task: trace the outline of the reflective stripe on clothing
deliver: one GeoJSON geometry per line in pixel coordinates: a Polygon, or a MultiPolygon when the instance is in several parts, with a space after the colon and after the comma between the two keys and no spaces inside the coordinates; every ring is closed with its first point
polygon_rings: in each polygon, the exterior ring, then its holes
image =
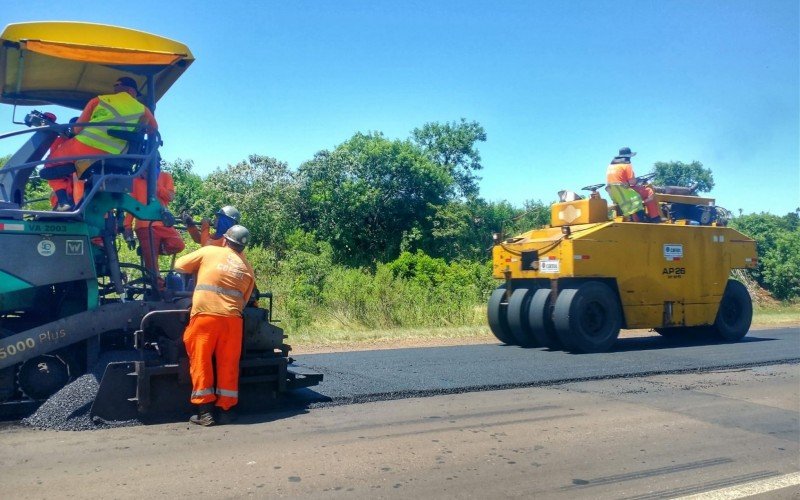
{"type": "Polygon", "coordinates": [[[192,317],[184,333],[183,339],[189,357],[192,386],[191,403],[196,404],[205,404],[215,402],[217,406],[227,410],[238,402],[239,361],[242,349],[243,321],[238,317],[199,314],[192,317]],[[216,381],[215,378],[215,369],[212,359],[216,359],[216,381]]]}
{"type": "Polygon", "coordinates": [[[641,196],[633,189],[625,184],[617,183],[611,183],[606,188],[607,191],[613,202],[619,206],[620,210],[624,216],[628,216],[638,212],[644,208],[641,196]]]}
{"type": "Polygon", "coordinates": [[[227,295],[232,297],[241,298],[243,294],[241,291],[216,286],[212,285],[200,284],[195,287],[195,290],[208,291],[225,295],[227,295]]]}
{"type": "MultiPolygon", "coordinates": [[[[98,101],[89,120],[90,123],[118,122],[127,123],[133,125],[137,124],[145,114],[145,106],[126,92],[120,92],[116,94],[98,96],[98,101]]],[[[122,130],[132,130],[132,127],[117,126],[105,127],[96,127],[86,126],[79,131],[75,139],[84,144],[112,154],[120,154],[127,145],[127,141],[112,136],[108,134],[109,129],[122,130]]]]}
{"type": "Polygon", "coordinates": [[[175,264],[175,270],[187,274],[197,274],[195,291],[192,298],[191,316],[202,313],[224,316],[233,316],[240,317],[243,309],[254,288],[254,271],[244,255],[228,247],[205,246],[187,255],[180,257],[175,264]]]}
{"type": "Polygon", "coordinates": [[[202,389],[196,391],[192,391],[191,396],[191,398],[199,398],[204,396],[213,395],[215,392],[213,386],[212,388],[208,388],[202,389]]]}

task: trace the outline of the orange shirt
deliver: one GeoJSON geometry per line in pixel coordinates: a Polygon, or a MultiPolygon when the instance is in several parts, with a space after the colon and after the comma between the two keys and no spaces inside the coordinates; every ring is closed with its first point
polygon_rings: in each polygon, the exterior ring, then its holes
{"type": "Polygon", "coordinates": [[[196,286],[193,294],[191,316],[201,313],[206,314],[224,316],[239,316],[254,288],[255,281],[253,269],[243,254],[238,253],[229,247],[206,246],[177,259],[174,270],[185,273],[197,273],[196,286]]]}
{"type": "Polygon", "coordinates": [[[607,184],[620,184],[631,185],[633,180],[635,184],[635,175],[634,175],[631,163],[623,163],[613,164],[613,163],[608,166],[607,173],[607,184]]]}
{"type": "Polygon", "coordinates": [[[201,228],[199,229],[195,226],[186,227],[188,232],[194,241],[202,246],[223,246],[224,238],[220,237],[215,239],[210,235],[210,224],[206,219],[201,224],[201,228]]]}
{"type": "MultiPolygon", "coordinates": [[[[175,195],[174,180],[171,174],[161,171],[157,180],[157,189],[156,196],[162,206],[166,208],[173,199],[175,195]]],[[[138,177],[133,180],[133,186],[130,195],[143,204],[147,204],[147,190],[146,179],[138,177]]],[[[133,216],[127,213],[124,222],[124,228],[130,228],[132,224],[133,216]]],[[[137,218],[136,223],[136,228],[143,227],[148,227],[149,221],[141,221],[137,218]]],[[[155,221],[151,224],[156,227],[164,224],[159,221],[155,221]]]]}

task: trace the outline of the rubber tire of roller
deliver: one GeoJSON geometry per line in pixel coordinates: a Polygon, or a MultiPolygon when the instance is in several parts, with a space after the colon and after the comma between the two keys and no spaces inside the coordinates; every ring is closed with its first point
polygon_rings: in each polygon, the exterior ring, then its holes
{"type": "Polygon", "coordinates": [[[514,345],[515,339],[510,330],[507,318],[507,304],[503,302],[505,299],[505,284],[493,291],[489,298],[487,311],[488,323],[491,330],[497,339],[506,344],[514,345]]]}

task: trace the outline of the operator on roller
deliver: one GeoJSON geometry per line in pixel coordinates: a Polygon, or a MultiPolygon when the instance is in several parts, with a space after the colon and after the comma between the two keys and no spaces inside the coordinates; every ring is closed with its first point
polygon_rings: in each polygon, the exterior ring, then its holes
{"type": "MultiPolygon", "coordinates": [[[[101,95],[89,101],[78,120],[79,123],[123,122],[134,125],[144,121],[149,132],[157,131],[158,125],[151,111],[135,98],[140,95],[135,79],[128,77],[121,77],[114,84],[112,94],[101,95]]],[[[66,157],[93,155],[121,154],[127,146],[127,141],[108,135],[108,129],[121,129],[125,127],[100,127],[86,126],[84,127],[74,127],[75,136],[65,141],[49,155],[49,160],[55,160],[66,157]]],[[[72,182],[71,177],[49,181],[58,201],[55,211],[68,211],[73,209],[74,201],[67,193],[66,182],[72,182]]],[[[89,159],[75,161],[75,168],[78,178],[95,161],[89,159]]],[[[68,162],[46,162],[45,168],[62,165],[68,162]]]]}
{"type": "Polygon", "coordinates": [[[239,360],[241,355],[243,330],[242,311],[254,289],[254,270],[242,253],[250,238],[250,232],[243,226],[234,225],[225,232],[222,246],[208,245],[180,258],[175,262],[175,271],[190,274],[197,273],[189,324],[184,333],[183,339],[189,358],[192,384],[191,403],[198,405],[198,413],[190,418],[191,423],[204,426],[233,421],[231,409],[238,401],[239,360]],[[214,375],[213,356],[216,360],[216,385],[214,375]],[[215,405],[219,411],[215,416],[215,405]]]}
{"type": "Polygon", "coordinates": [[[235,207],[228,205],[221,208],[215,215],[213,224],[206,219],[202,219],[200,229],[198,229],[196,224],[188,213],[183,213],[181,218],[186,226],[188,232],[194,241],[202,246],[212,245],[221,247],[224,241],[223,236],[230,227],[239,223],[241,218],[240,213],[235,207]],[[210,230],[213,225],[214,229],[214,235],[210,234],[210,230]]]}
{"type": "Polygon", "coordinates": [[[619,154],[613,158],[607,169],[607,184],[611,190],[618,186],[632,189],[639,194],[646,210],[646,218],[643,222],[661,222],[658,203],[655,199],[653,189],[649,187],[637,185],[637,181],[631,163],[631,157],[637,155],[630,148],[624,147],[619,150],[619,154]]]}

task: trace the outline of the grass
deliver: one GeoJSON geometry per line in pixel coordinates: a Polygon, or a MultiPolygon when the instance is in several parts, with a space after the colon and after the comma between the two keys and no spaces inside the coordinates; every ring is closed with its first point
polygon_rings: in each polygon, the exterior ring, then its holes
{"type": "MultiPolygon", "coordinates": [[[[497,341],[486,324],[456,327],[376,329],[356,328],[344,328],[339,324],[331,323],[327,325],[314,325],[317,327],[289,335],[288,341],[299,353],[306,352],[340,350],[351,348],[365,349],[380,348],[394,348],[433,345],[455,345],[497,341]]],[[[773,327],[800,326],[800,302],[754,307],[753,327],[773,327]]]]}
{"type": "Polygon", "coordinates": [[[777,305],[763,306],[758,306],[754,308],[753,326],[771,327],[794,326],[800,326],[800,302],[782,303],[777,305]]]}

